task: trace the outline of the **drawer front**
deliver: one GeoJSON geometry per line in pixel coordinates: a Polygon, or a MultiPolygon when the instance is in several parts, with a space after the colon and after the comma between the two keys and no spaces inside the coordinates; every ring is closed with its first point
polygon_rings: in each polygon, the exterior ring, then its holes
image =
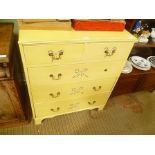
{"type": "Polygon", "coordinates": [[[88,96],[84,98],[80,98],[76,100],[66,100],[59,102],[44,104],[42,104],[34,105],[36,117],[52,117],[58,115],[64,114],[67,113],[74,112],[82,110],[91,109],[101,106],[105,105],[107,101],[110,94],[111,93],[102,93],[104,94],[100,94],[93,96],[88,96]]]}
{"type": "Polygon", "coordinates": [[[100,79],[112,77],[117,77],[120,73],[122,69],[123,64],[124,63],[120,61],[118,62],[112,62],[114,63],[108,62],[101,62],[91,63],[83,64],[85,63],[80,64],[68,65],[60,66],[42,67],[38,67],[28,68],[28,71],[30,82],[31,87],[36,86],[50,85],[50,84],[54,85],[67,83],[74,82],[84,81],[100,79]]]}
{"type": "Polygon", "coordinates": [[[134,43],[126,42],[116,42],[112,43],[98,43],[68,44],[43,44],[24,46],[24,49],[25,61],[27,65],[43,65],[60,64],[64,64],[76,62],[86,61],[101,60],[101,61],[108,60],[120,60],[125,58],[128,56],[133,44],[134,43]]]}
{"type": "Polygon", "coordinates": [[[85,45],[85,52],[84,57],[88,59],[89,61],[89,59],[106,60],[111,60],[109,61],[117,60],[126,59],[128,56],[130,52],[133,45],[133,43],[127,42],[115,42],[111,43],[90,43],[85,45]]]}
{"type": "Polygon", "coordinates": [[[33,85],[31,90],[33,98],[34,103],[36,104],[44,102],[55,102],[63,100],[69,100],[73,98],[81,98],[85,96],[99,94],[99,93],[108,92],[112,90],[114,84],[117,79],[118,78],[107,78],[109,79],[105,79],[102,81],[95,81],[85,82],[66,84],[54,86],[53,85],[35,86],[33,85]]]}
{"type": "Polygon", "coordinates": [[[84,44],[43,44],[41,45],[42,44],[38,45],[24,46],[24,49],[25,61],[27,65],[44,65],[59,64],[63,64],[67,62],[70,62],[81,61],[82,56],[84,52],[84,44]]]}

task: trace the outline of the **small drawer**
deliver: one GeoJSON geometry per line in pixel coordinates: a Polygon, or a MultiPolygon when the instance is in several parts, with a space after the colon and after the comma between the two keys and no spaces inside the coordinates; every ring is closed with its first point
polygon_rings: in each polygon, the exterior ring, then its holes
{"type": "Polygon", "coordinates": [[[54,44],[45,44],[27,45],[24,46],[24,50],[25,60],[26,64],[31,66],[32,65],[51,65],[60,64],[64,64],[68,62],[72,62],[81,61],[82,55],[83,57],[84,49],[84,44],[56,44],[52,43],[54,44]]]}
{"type": "Polygon", "coordinates": [[[89,59],[93,60],[95,59],[100,60],[104,60],[102,61],[108,60],[112,61],[115,60],[119,60],[126,59],[128,57],[129,53],[129,50],[130,52],[133,44],[134,43],[126,42],[114,42],[108,43],[109,42],[105,43],[89,43],[85,45],[85,52],[83,56],[84,57],[88,59],[89,61],[89,59]]]}
{"type": "Polygon", "coordinates": [[[76,100],[66,100],[59,102],[55,102],[38,104],[34,105],[34,106],[36,117],[52,117],[63,114],[73,112],[89,109],[92,109],[105,105],[107,101],[110,94],[109,92],[106,93],[98,94],[94,96],[87,96],[83,98],[80,98],[76,100]]]}
{"type": "Polygon", "coordinates": [[[107,78],[109,79],[104,79],[101,81],[96,81],[82,82],[76,83],[64,84],[55,86],[48,84],[50,85],[43,85],[37,86],[33,85],[31,91],[33,98],[33,100],[35,104],[45,102],[55,102],[63,100],[67,100],[75,98],[81,98],[85,96],[98,94],[100,93],[107,92],[111,91],[114,85],[117,78],[107,78]]]}
{"type": "Polygon", "coordinates": [[[122,69],[123,63],[124,65],[124,61],[114,62],[112,64],[109,60],[109,62],[104,62],[88,63],[84,63],[71,65],[44,67],[38,67],[28,68],[28,71],[30,82],[31,87],[35,86],[54,85],[67,83],[84,81],[93,80],[97,80],[95,79],[101,80],[105,78],[114,77],[118,77],[122,69]]]}

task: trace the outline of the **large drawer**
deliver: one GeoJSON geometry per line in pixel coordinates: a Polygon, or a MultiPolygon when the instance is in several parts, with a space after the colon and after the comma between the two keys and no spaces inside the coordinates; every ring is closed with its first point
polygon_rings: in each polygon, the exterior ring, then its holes
{"type": "Polygon", "coordinates": [[[97,81],[81,82],[68,84],[56,85],[58,86],[52,85],[32,85],[31,93],[32,93],[33,100],[34,104],[39,104],[45,102],[49,103],[50,102],[55,102],[63,100],[69,100],[75,98],[79,98],[90,95],[93,95],[105,92],[110,92],[112,89],[117,79],[118,78],[107,78],[109,79],[104,79],[101,81],[97,81]]]}
{"type": "Polygon", "coordinates": [[[82,98],[70,100],[63,100],[65,101],[47,103],[39,104],[34,105],[34,106],[36,117],[44,117],[44,118],[48,117],[52,117],[58,115],[67,113],[74,112],[82,110],[91,109],[102,106],[104,106],[106,103],[110,94],[109,92],[107,93],[100,94],[93,96],[89,96],[82,98]]]}
{"type": "Polygon", "coordinates": [[[112,60],[110,61],[116,60],[120,60],[127,57],[132,46],[130,45],[133,43],[119,42],[116,42],[112,43],[98,43],[68,44],[44,44],[28,45],[24,45],[24,49],[25,61],[27,65],[44,65],[59,64],[63,64],[79,62],[85,61],[102,60],[102,61],[107,60],[112,60]]]}
{"type": "Polygon", "coordinates": [[[85,63],[70,65],[64,65],[45,67],[36,67],[28,68],[28,74],[30,82],[31,87],[35,86],[39,86],[50,85],[50,84],[55,85],[65,83],[77,82],[81,81],[96,80],[96,79],[101,80],[99,79],[103,80],[103,78],[116,77],[118,77],[122,69],[123,63],[125,62],[121,61],[117,62],[112,62],[108,61],[110,62],[103,62],[89,63],[85,63]]]}

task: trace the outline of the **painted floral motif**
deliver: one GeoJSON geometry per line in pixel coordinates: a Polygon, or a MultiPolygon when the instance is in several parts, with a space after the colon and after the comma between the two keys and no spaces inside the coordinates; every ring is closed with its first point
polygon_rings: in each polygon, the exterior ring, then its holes
{"type": "Polygon", "coordinates": [[[80,102],[76,102],[76,103],[69,104],[69,109],[76,109],[80,104],[80,102]]]}
{"type": "Polygon", "coordinates": [[[71,89],[71,93],[69,94],[73,95],[82,94],[84,93],[84,88],[82,87],[78,87],[80,88],[73,88],[71,89]]]}
{"type": "Polygon", "coordinates": [[[77,68],[77,70],[76,68],[74,72],[75,74],[74,73],[73,78],[80,78],[84,77],[88,78],[87,72],[88,70],[88,68],[81,69],[77,68]]]}

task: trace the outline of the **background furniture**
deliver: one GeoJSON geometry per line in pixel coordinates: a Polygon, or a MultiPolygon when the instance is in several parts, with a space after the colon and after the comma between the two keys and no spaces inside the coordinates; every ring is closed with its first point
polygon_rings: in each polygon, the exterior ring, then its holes
{"type": "Polygon", "coordinates": [[[9,127],[22,124],[26,122],[26,118],[23,109],[21,99],[21,91],[19,85],[17,84],[17,80],[14,75],[15,70],[16,72],[16,68],[14,65],[14,59],[17,60],[16,56],[15,58],[14,55],[14,51],[12,47],[14,47],[13,41],[14,43],[13,36],[13,24],[9,23],[0,23],[0,65],[1,69],[0,84],[0,127],[9,127]]]}
{"type": "Polygon", "coordinates": [[[13,24],[4,24],[0,23],[0,80],[6,80],[12,78],[13,67],[12,62],[12,54],[11,50],[13,42],[13,24]]]}
{"type": "Polygon", "coordinates": [[[106,32],[102,31],[98,32],[89,31],[65,31],[35,30],[20,30],[19,35],[19,41],[20,51],[23,63],[31,104],[34,119],[36,124],[40,124],[43,119],[78,111],[97,108],[101,111],[105,105],[118,78],[135,40],[136,39],[126,31],[120,32],[106,32]]]}
{"type": "MultiPolygon", "coordinates": [[[[131,73],[127,74],[121,74],[115,87],[111,95],[112,96],[121,95],[126,93],[130,93],[144,90],[153,91],[155,88],[155,70],[154,68],[150,68],[152,69],[148,71],[144,71],[133,68],[133,70],[131,73]]],[[[135,43],[131,52],[129,56],[132,56],[137,55],[146,58],[150,56],[155,56],[155,42],[154,44],[151,40],[151,38],[148,43],[135,43]]],[[[127,28],[131,33],[132,28],[136,21],[134,20],[129,20],[129,22],[127,22],[127,28]]],[[[155,20],[143,20],[144,23],[144,21],[150,23],[150,25],[155,27],[155,20]]]]}
{"type": "Polygon", "coordinates": [[[18,92],[14,80],[3,80],[5,81],[0,81],[0,127],[10,127],[14,125],[18,125],[24,122],[25,118],[24,115],[20,102],[21,102],[19,98],[18,92]]]}

